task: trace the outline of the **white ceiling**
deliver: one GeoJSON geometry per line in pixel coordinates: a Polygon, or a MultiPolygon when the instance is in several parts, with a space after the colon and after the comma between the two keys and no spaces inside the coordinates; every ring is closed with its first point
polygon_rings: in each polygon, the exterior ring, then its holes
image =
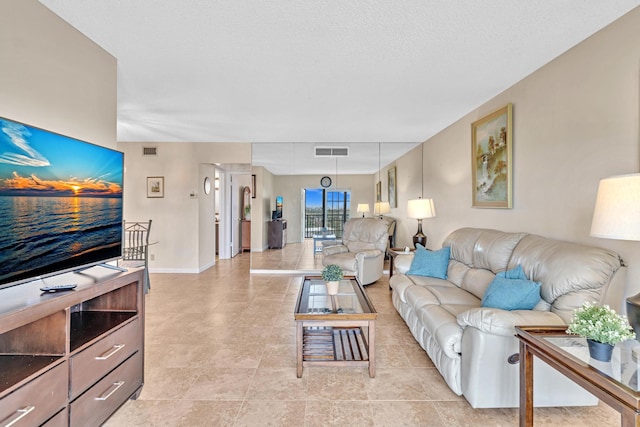
{"type": "MultiPolygon", "coordinates": [[[[404,143],[389,151],[393,157],[381,161],[383,165],[436,133],[638,5],[640,0],[308,0],[39,0],[118,59],[118,138],[120,142],[137,141],[168,142],[176,141],[281,143],[280,148],[292,148],[294,143],[320,144],[369,142],[404,143]]],[[[254,164],[282,164],[283,153],[272,147],[262,150],[263,159],[254,155],[254,164]]],[[[281,168],[268,167],[275,173],[291,173],[291,164],[281,168]]],[[[306,158],[306,173],[315,173],[312,158],[306,158]]],[[[367,168],[378,170],[376,161],[367,168]]]]}

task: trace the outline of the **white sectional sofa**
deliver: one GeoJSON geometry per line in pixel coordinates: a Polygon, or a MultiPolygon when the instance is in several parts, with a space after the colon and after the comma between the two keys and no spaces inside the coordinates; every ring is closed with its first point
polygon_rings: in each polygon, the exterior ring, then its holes
{"type": "MultiPolygon", "coordinates": [[[[453,392],[465,397],[474,408],[501,407],[517,407],[519,403],[519,365],[508,357],[519,352],[519,346],[514,329],[515,325],[562,325],[570,322],[574,309],[589,301],[612,304],[621,299],[625,273],[619,255],[609,250],[554,240],[524,233],[511,233],[485,229],[464,228],[452,232],[443,243],[443,247],[449,247],[450,258],[446,267],[446,279],[406,274],[411,266],[413,256],[396,257],[396,271],[390,280],[393,304],[405,321],[416,339],[431,359],[453,392]],[[485,292],[497,274],[506,270],[514,271],[519,265],[529,280],[540,283],[541,301],[531,310],[508,310],[481,306],[485,292]]],[[[536,358],[534,376],[534,406],[568,406],[597,404],[597,399],[536,358]]]]}

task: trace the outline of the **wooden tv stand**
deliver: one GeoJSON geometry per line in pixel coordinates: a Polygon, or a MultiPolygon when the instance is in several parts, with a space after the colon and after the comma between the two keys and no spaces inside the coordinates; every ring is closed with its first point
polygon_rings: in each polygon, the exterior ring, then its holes
{"type": "Polygon", "coordinates": [[[130,398],[137,398],[143,386],[144,334],[144,316],[143,269],[132,269],[128,272],[118,272],[100,267],[93,267],[78,274],[72,273],[46,278],[47,284],[76,283],[76,290],[54,293],[43,293],[40,289],[44,284],[40,280],[0,290],[0,426],[77,426],[100,425],[130,398]]]}

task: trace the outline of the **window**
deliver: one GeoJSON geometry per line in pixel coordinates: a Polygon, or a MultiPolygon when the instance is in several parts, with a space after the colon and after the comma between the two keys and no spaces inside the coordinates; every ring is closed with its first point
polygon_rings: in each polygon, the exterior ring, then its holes
{"type": "Polygon", "coordinates": [[[305,203],[304,222],[305,226],[304,233],[305,238],[309,238],[325,230],[330,233],[335,234],[339,240],[342,236],[344,222],[349,219],[350,203],[350,192],[346,191],[332,191],[324,189],[305,189],[305,203]]]}

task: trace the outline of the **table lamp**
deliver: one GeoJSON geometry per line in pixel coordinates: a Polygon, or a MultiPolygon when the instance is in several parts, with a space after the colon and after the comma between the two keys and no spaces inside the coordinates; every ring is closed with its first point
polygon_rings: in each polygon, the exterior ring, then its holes
{"type": "MultiPolygon", "coordinates": [[[[594,211],[590,235],[595,237],[624,240],[640,241],[640,174],[631,174],[610,177],[600,180],[594,211]]],[[[637,336],[640,337],[640,293],[626,299],[627,317],[637,336]]]]}
{"type": "Polygon", "coordinates": [[[364,218],[366,213],[370,211],[369,206],[368,204],[358,204],[357,207],[357,213],[362,213],[362,217],[364,218]]]}
{"type": "Polygon", "coordinates": [[[417,199],[413,199],[408,201],[407,209],[409,218],[417,219],[418,223],[418,231],[413,237],[414,248],[418,244],[420,244],[426,248],[427,238],[422,231],[422,220],[428,218],[435,217],[436,215],[433,199],[428,198],[426,199],[419,198],[417,199]]]}
{"type": "Polygon", "coordinates": [[[385,202],[379,201],[374,204],[374,215],[378,215],[381,219],[384,214],[388,214],[391,210],[389,202],[385,202]]]}

